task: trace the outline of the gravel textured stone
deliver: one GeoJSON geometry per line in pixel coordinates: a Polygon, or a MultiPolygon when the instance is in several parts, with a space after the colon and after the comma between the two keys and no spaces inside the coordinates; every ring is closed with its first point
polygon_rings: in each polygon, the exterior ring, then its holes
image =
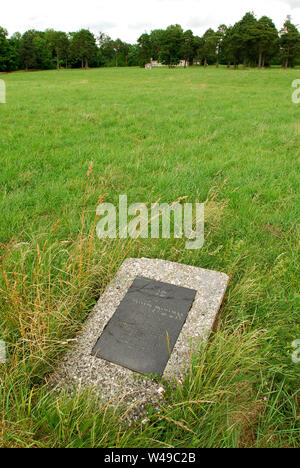
{"type": "Polygon", "coordinates": [[[162,384],[156,380],[136,373],[128,369],[101,359],[91,355],[92,349],[107,323],[112,316],[136,276],[140,276],[197,290],[196,297],[174,348],[163,375],[164,379],[181,379],[188,364],[193,344],[207,338],[211,331],[223,299],[229,279],[227,274],[163,260],[143,258],[139,259],[130,258],[125,260],[119,270],[98,301],[82,330],[77,337],[76,342],[72,349],[67,352],[55,373],[50,377],[50,384],[58,389],[80,387],[92,387],[100,392],[101,398],[106,402],[113,402],[120,401],[132,409],[129,413],[131,420],[143,415],[146,406],[150,403],[156,407],[162,397],[162,384]]]}

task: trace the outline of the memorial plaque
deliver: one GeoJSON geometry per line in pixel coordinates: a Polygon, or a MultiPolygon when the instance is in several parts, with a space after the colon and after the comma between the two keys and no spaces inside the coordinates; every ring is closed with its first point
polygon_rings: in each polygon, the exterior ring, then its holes
{"type": "Polygon", "coordinates": [[[162,375],[193,302],[196,294],[195,290],[138,276],[133,282],[113,315],[107,324],[92,351],[93,355],[105,360],[122,366],[143,374],[155,374],[162,375]]]}

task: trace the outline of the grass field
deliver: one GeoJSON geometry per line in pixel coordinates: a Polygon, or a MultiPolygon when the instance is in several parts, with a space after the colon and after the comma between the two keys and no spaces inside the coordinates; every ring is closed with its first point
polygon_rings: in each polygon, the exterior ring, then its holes
{"type": "Polygon", "coordinates": [[[8,345],[8,361],[0,366],[0,447],[296,447],[300,445],[299,383],[300,369],[291,359],[293,340],[300,338],[299,275],[299,232],[300,106],[291,103],[292,81],[300,77],[300,70],[235,70],[195,68],[185,69],[100,69],[1,74],[7,86],[7,105],[0,104],[1,137],[0,142],[0,200],[1,212],[0,235],[0,303],[1,311],[0,338],[8,345]],[[149,408],[149,422],[128,428],[122,422],[122,412],[102,407],[89,392],[72,396],[48,394],[46,385],[47,377],[80,328],[100,293],[126,256],[156,257],[226,272],[231,279],[216,332],[193,360],[184,382],[166,386],[163,408],[158,414],[149,408]],[[171,202],[185,195],[190,202],[206,201],[205,245],[201,250],[184,250],[184,240],[101,241],[94,236],[95,211],[99,198],[117,204],[119,194],[128,194],[128,202],[171,202]]]}

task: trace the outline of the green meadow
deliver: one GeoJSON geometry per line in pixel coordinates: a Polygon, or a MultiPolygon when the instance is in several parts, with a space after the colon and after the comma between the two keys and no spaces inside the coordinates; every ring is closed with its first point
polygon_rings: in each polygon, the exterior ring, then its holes
{"type": "Polygon", "coordinates": [[[0,339],[7,343],[7,362],[0,365],[0,447],[296,447],[300,445],[299,381],[300,365],[292,361],[292,342],[300,337],[299,276],[299,254],[300,106],[292,103],[292,81],[300,77],[300,70],[238,70],[193,67],[170,69],[112,68],[11,73],[0,76],[6,82],[7,104],[0,104],[0,213],[0,339]],[[225,272],[231,278],[216,328],[207,344],[199,343],[199,352],[192,358],[184,382],[162,383],[166,389],[161,410],[157,412],[149,407],[148,420],[126,427],[123,409],[103,406],[89,390],[70,395],[51,392],[47,385],[49,375],[73,341],[97,299],[124,259],[132,256],[160,258],[225,272]],[[99,240],[95,234],[96,206],[104,200],[118,205],[119,194],[127,194],[129,202],[172,202],[182,197],[189,202],[205,202],[205,244],[200,250],[185,250],[185,239],[99,240]]]}

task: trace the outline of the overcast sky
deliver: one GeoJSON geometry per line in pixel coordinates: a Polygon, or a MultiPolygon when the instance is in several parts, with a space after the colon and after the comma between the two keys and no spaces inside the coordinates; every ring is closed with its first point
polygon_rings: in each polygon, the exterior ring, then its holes
{"type": "Polygon", "coordinates": [[[59,30],[68,31],[75,31],[81,28],[89,28],[93,33],[106,32],[114,39],[118,37],[127,42],[135,42],[143,32],[158,28],[164,28],[169,25],[178,23],[185,29],[192,29],[195,34],[201,35],[210,27],[217,28],[220,23],[232,24],[238,20],[248,11],[253,11],[259,17],[265,15],[270,16],[280,29],[286,17],[289,13],[294,23],[300,24],[300,0],[82,0],[8,0],[2,3],[0,25],[8,30],[10,35],[14,32],[18,31],[22,33],[29,29],[44,30],[49,27],[59,30]]]}

